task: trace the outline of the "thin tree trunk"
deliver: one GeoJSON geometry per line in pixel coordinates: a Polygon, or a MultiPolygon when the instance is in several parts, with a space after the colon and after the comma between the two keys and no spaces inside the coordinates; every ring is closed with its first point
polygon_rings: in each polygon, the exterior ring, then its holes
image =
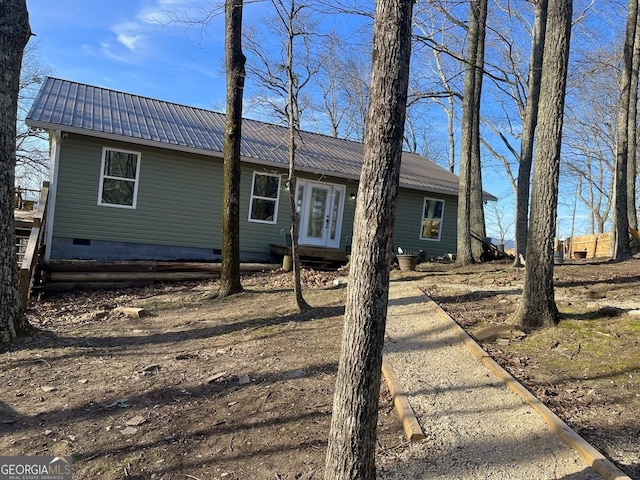
{"type": "MultiPolygon", "coordinates": [[[[476,46],[476,52],[474,73],[475,77],[473,97],[473,116],[471,136],[472,146],[470,168],[471,191],[470,206],[470,231],[483,238],[486,237],[483,190],[482,185],[482,171],[480,145],[480,114],[481,98],[484,70],[484,59],[486,28],[487,8],[487,0],[478,0],[477,7],[478,36],[476,46]]],[[[472,252],[475,258],[479,259],[483,251],[483,245],[478,242],[472,242],[472,252]]]]}
{"type": "Polygon", "coordinates": [[[629,134],[631,87],[633,74],[632,70],[633,58],[633,49],[635,41],[638,10],[638,0],[629,0],[628,7],[627,27],[626,31],[623,55],[623,66],[620,83],[620,103],[617,121],[618,133],[618,139],[616,149],[616,158],[614,174],[614,203],[612,225],[613,229],[612,234],[611,255],[614,260],[620,261],[631,257],[628,232],[629,224],[627,212],[627,176],[629,145],[629,134]]]}
{"type": "Polygon", "coordinates": [[[540,87],[546,28],[548,1],[544,0],[533,1],[535,16],[529,69],[528,88],[528,94],[522,136],[520,158],[517,183],[515,232],[515,265],[520,266],[520,254],[525,255],[528,231],[529,203],[531,173],[533,158],[535,131],[537,124],[538,110],[540,98],[540,87]]]}
{"type": "Polygon", "coordinates": [[[553,281],[553,242],[555,233],[557,210],[561,144],[571,29],[572,7],[572,0],[549,0],[544,59],[543,61],[540,97],[544,99],[539,108],[538,139],[535,155],[534,173],[529,231],[529,238],[527,242],[525,280],[520,306],[514,317],[515,322],[529,328],[555,325],[559,320],[559,313],[555,303],[553,281]]]}
{"type": "Polygon", "coordinates": [[[288,33],[287,54],[287,70],[288,80],[287,91],[288,95],[287,104],[289,135],[288,139],[289,149],[289,174],[288,178],[291,219],[291,243],[294,280],[294,293],[296,304],[300,311],[307,311],[310,307],[303,297],[301,281],[301,269],[298,245],[299,235],[299,216],[296,203],[296,187],[297,183],[295,173],[296,141],[296,134],[299,127],[299,113],[297,99],[295,92],[297,79],[293,69],[295,29],[294,21],[297,11],[295,1],[291,0],[287,29],[288,33]]]}
{"type": "Polygon", "coordinates": [[[383,347],[388,299],[392,238],[395,216],[404,124],[405,120],[411,45],[412,0],[378,0],[374,28],[373,55],[371,82],[371,97],[366,125],[364,161],[360,179],[354,225],[354,238],[348,287],[344,330],[334,400],[325,471],[325,480],[375,480],[375,462],[377,413],[383,347]]]}
{"type": "Polygon", "coordinates": [[[439,102],[447,116],[448,157],[448,167],[450,172],[454,174],[455,168],[455,130],[454,126],[455,116],[455,97],[443,68],[440,56],[440,52],[434,49],[434,55],[440,80],[444,87],[444,88],[449,94],[447,98],[447,106],[445,107],[443,102],[439,102]]]}
{"type": "Polygon", "coordinates": [[[242,24],[243,0],[228,0],[225,5],[226,18],[225,27],[226,34],[225,41],[226,70],[227,80],[227,102],[224,155],[223,217],[222,222],[222,268],[220,278],[219,296],[224,297],[244,291],[240,279],[239,212],[241,171],[240,167],[243,93],[245,77],[245,66],[246,59],[242,51],[242,24]]]}

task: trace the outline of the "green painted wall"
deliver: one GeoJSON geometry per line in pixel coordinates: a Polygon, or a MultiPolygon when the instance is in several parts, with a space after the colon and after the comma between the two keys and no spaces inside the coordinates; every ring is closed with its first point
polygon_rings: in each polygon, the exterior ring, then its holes
{"type": "MultiPolygon", "coordinates": [[[[59,171],[53,235],[59,237],[213,249],[220,249],[221,221],[222,159],[174,151],[102,140],[71,134],[63,141],[59,171]],[[97,205],[102,150],[103,146],[141,152],[140,176],[136,210],[97,205]]],[[[288,191],[286,187],[286,171],[255,165],[244,164],[242,168],[240,218],[241,250],[247,252],[268,253],[270,243],[285,243],[281,231],[289,232],[290,224],[288,191]],[[253,171],[282,174],[277,223],[273,224],[249,222],[248,217],[253,171]]],[[[424,250],[428,257],[454,252],[456,243],[456,197],[426,196],[445,200],[443,230],[440,241],[419,240],[424,192],[400,190],[394,245],[409,250],[424,250]]],[[[351,244],[355,202],[349,197],[357,192],[357,182],[342,179],[302,174],[302,178],[346,185],[346,194],[340,245],[342,249],[351,244]]]]}
{"type": "Polygon", "coordinates": [[[456,252],[457,238],[457,197],[446,196],[424,192],[401,190],[398,199],[396,218],[396,226],[394,232],[394,248],[401,247],[406,251],[417,252],[421,249],[425,253],[427,258],[434,257],[456,252]],[[439,241],[420,239],[422,215],[425,197],[444,201],[444,211],[442,221],[442,230],[439,241]]]}
{"type": "Polygon", "coordinates": [[[147,148],[116,142],[94,140],[71,134],[63,141],[59,171],[53,236],[61,237],[145,243],[155,245],[173,245],[210,248],[219,243],[213,241],[219,236],[221,211],[220,202],[220,192],[222,187],[221,162],[203,156],[185,155],[167,150],[147,148]],[[137,209],[128,209],[97,205],[102,151],[103,146],[137,151],[141,152],[137,209]]]}

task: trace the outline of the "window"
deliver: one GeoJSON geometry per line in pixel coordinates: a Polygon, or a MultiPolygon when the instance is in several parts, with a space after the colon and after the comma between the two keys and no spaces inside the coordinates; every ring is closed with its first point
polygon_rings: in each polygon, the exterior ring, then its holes
{"type": "Polygon", "coordinates": [[[136,205],[139,173],[140,167],[140,153],[122,150],[111,149],[104,147],[103,149],[99,190],[98,199],[98,205],[135,209],[136,205]]]}
{"type": "Polygon", "coordinates": [[[249,217],[249,221],[275,224],[277,220],[277,215],[280,185],[280,176],[277,175],[254,172],[252,185],[249,217]]]}
{"type": "Polygon", "coordinates": [[[444,202],[440,200],[436,200],[428,198],[424,198],[424,205],[422,217],[421,232],[420,238],[428,240],[438,240],[440,239],[444,202]]]}

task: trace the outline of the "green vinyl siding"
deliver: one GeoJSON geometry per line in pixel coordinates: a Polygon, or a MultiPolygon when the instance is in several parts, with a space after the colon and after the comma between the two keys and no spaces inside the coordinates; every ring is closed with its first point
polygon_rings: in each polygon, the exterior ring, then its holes
{"type": "Polygon", "coordinates": [[[452,196],[444,196],[427,192],[421,192],[401,189],[399,192],[393,243],[395,250],[399,247],[406,251],[418,252],[422,250],[428,258],[456,252],[457,238],[457,198],[452,196]],[[421,224],[425,197],[443,201],[444,205],[440,239],[436,240],[421,239],[421,224]]]}
{"type": "MultiPolygon", "coordinates": [[[[222,159],[213,157],[92,138],[71,134],[63,141],[58,175],[53,236],[59,238],[100,240],[104,241],[212,249],[220,249],[223,174],[222,159]],[[102,147],[140,152],[140,168],[136,209],[98,205],[102,147]]],[[[243,163],[241,170],[240,209],[240,252],[269,254],[270,244],[285,244],[285,239],[281,233],[290,231],[289,194],[286,181],[286,170],[243,163]],[[274,173],[281,175],[276,224],[250,222],[248,218],[253,172],[274,173]]],[[[455,252],[457,203],[456,197],[400,189],[393,245],[408,250],[422,250],[430,257],[455,252]],[[420,240],[420,227],[425,196],[445,201],[441,237],[439,241],[420,240]]],[[[300,178],[346,186],[340,244],[341,250],[352,244],[354,214],[356,202],[350,196],[357,193],[357,182],[336,178],[302,173],[300,178]]]]}
{"type": "Polygon", "coordinates": [[[219,240],[221,220],[222,161],[213,158],[127,144],[70,135],[63,143],[58,175],[57,193],[53,236],[59,237],[191,247],[212,248],[220,244],[219,240]],[[102,151],[103,146],[116,149],[133,150],[141,153],[137,204],[135,210],[97,205],[102,151]]]}

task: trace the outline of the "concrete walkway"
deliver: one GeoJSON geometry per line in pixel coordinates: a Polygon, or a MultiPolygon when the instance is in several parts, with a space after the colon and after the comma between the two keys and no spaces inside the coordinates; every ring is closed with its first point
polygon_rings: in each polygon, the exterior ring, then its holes
{"type": "MultiPolygon", "coordinates": [[[[603,478],[551,430],[538,413],[514,393],[474,356],[459,337],[454,322],[436,312],[437,306],[426,297],[409,281],[393,281],[391,285],[385,352],[426,436],[424,440],[408,443],[381,453],[378,457],[378,479],[519,479],[526,480],[549,479],[579,480],[603,478]]],[[[629,478],[606,475],[607,478],[629,478]]]]}

